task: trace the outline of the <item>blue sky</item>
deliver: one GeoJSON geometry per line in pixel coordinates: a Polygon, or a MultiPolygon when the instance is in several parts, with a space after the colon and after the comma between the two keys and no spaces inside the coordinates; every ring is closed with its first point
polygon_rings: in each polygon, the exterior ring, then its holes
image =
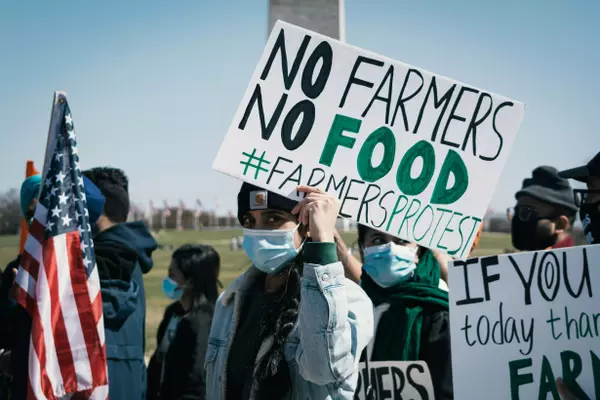
{"type": "MultiPolygon", "coordinates": [[[[0,1],[0,169],[0,190],[20,186],[28,157],[42,165],[53,91],[67,90],[79,141],[82,166],[113,165],[124,169],[129,177],[132,200],[147,206],[149,200],[174,203],[181,198],[190,206],[198,197],[210,208],[219,197],[223,211],[236,208],[237,181],[210,170],[212,162],[260,56],[267,36],[267,0],[89,1],[0,1]]],[[[380,0],[346,0],[346,42],[526,103],[525,118],[491,205],[497,211],[511,205],[522,181],[537,165],[552,165],[560,169],[584,163],[600,149],[600,131],[597,120],[600,109],[600,51],[600,1],[522,1],[432,0],[428,1],[380,0]]]]}

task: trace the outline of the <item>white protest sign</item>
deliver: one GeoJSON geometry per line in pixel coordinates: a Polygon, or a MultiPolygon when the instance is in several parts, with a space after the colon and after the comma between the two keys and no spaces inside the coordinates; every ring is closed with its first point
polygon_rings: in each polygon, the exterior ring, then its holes
{"type": "Polygon", "coordinates": [[[367,370],[365,363],[359,363],[360,371],[357,389],[354,400],[368,400],[366,397],[366,392],[369,385],[373,388],[377,399],[381,399],[400,400],[404,399],[421,400],[435,400],[433,387],[429,370],[427,364],[423,361],[386,361],[382,362],[368,362],[369,369],[367,370]]]}
{"type": "Polygon", "coordinates": [[[600,296],[600,245],[468,259],[464,261],[454,261],[449,265],[450,311],[454,396],[458,399],[516,400],[545,399],[560,399],[555,383],[559,377],[569,384],[578,399],[600,399],[600,296]]]}
{"type": "Polygon", "coordinates": [[[213,164],[216,170],[294,199],[302,198],[294,189],[300,184],[319,187],[341,199],[341,216],[463,259],[467,255],[514,141],[524,113],[523,104],[348,45],[313,32],[279,21],[275,25],[247,90],[213,164]]]}

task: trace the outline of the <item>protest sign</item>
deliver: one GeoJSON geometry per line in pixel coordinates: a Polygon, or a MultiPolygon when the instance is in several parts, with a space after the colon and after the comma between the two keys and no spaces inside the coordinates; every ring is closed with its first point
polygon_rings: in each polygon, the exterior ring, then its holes
{"type": "Polygon", "coordinates": [[[294,199],[301,199],[301,194],[294,191],[298,184],[316,186],[341,199],[341,216],[462,259],[468,253],[517,133],[524,111],[523,104],[348,45],[313,32],[279,21],[274,27],[261,58],[213,165],[216,170],[294,199]]]}
{"type": "Polygon", "coordinates": [[[427,364],[423,361],[386,361],[382,362],[369,362],[367,370],[365,363],[360,363],[358,385],[354,400],[366,400],[367,388],[371,385],[378,399],[403,400],[401,399],[426,400],[435,400],[432,382],[429,370],[427,364]]]}
{"type": "Polygon", "coordinates": [[[456,399],[524,399],[560,399],[555,382],[560,377],[568,384],[578,399],[600,399],[600,299],[595,293],[600,290],[600,245],[580,247],[486,257],[452,262],[449,267],[450,307],[454,393],[456,399]]]}

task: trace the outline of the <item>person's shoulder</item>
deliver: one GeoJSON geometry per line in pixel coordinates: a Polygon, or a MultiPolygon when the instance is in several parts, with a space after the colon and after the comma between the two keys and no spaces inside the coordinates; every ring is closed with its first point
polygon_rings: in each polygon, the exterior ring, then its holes
{"type": "Polygon", "coordinates": [[[183,309],[179,302],[175,301],[168,305],[165,309],[165,316],[168,315],[183,315],[183,309]]]}
{"type": "Polygon", "coordinates": [[[209,301],[204,301],[199,304],[195,305],[191,310],[184,315],[183,319],[194,320],[202,320],[207,318],[211,318],[214,313],[215,309],[215,304],[211,304],[209,301]]]}

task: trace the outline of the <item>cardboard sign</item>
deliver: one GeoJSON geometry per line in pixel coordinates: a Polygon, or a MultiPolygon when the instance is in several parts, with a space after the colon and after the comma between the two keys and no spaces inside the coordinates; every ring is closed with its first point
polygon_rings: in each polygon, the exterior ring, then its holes
{"type": "Polygon", "coordinates": [[[429,370],[427,364],[423,361],[387,361],[383,362],[369,362],[369,373],[364,363],[360,363],[360,372],[357,389],[354,400],[367,400],[366,393],[368,386],[371,385],[376,394],[376,399],[404,400],[402,399],[425,400],[435,400],[432,382],[429,370]]]}
{"type": "Polygon", "coordinates": [[[216,170],[294,199],[302,198],[294,189],[300,184],[318,187],[340,198],[342,216],[402,238],[462,258],[468,253],[515,138],[524,113],[523,104],[348,45],[313,32],[279,21],[274,27],[265,49],[213,165],[216,170]]]}
{"type": "Polygon", "coordinates": [[[454,261],[449,265],[450,307],[454,394],[456,399],[556,399],[560,400],[555,381],[560,377],[570,386],[577,399],[600,399],[600,245],[522,253],[454,261]]]}

